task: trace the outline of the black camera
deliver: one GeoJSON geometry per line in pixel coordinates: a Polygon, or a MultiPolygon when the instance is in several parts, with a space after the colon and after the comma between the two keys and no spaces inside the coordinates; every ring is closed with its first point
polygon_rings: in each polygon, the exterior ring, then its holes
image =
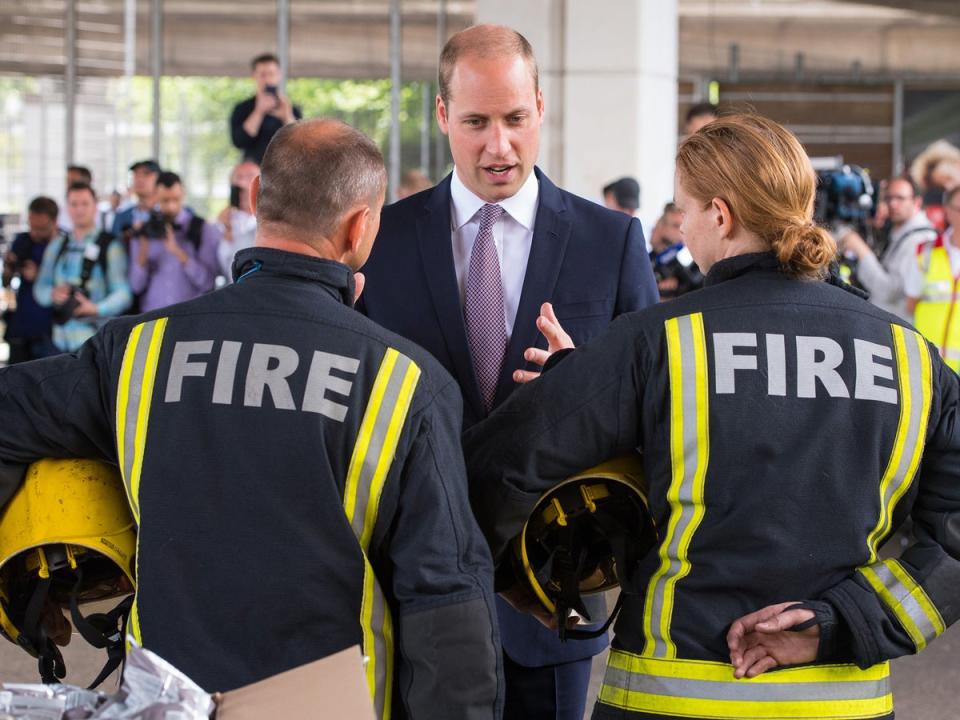
{"type": "Polygon", "coordinates": [[[99,260],[102,249],[99,242],[88,244],[84,249],[79,286],[70,285],[70,294],[62,304],[52,306],[52,321],[58,325],[63,325],[73,318],[76,309],[80,303],[76,296],[78,290],[85,292],[94,267],[99,260]]]}
{"type": "Polygon", "coordinates": [[[158,210],[155,209],[150,211],[149,216],[141,228],[140,235],[149,240],[166,240],[166,235],[167,227],[169,223],[166,217],[158,210]]]}
{"type": "Polygon", "coordinates": [[[70,285],[70,294],[67,300],[61,304],[52,306],[52,321],[57,325],[63,325],[72,319],[74,312],[79,305],[79,301],[76,297],[76,288],[70,285]]]}

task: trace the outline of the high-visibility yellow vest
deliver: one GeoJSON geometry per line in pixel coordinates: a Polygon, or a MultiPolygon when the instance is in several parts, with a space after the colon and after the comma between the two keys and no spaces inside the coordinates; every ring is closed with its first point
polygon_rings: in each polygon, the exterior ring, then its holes
{"type": "Polygon", "coordinates": [[[952,271],[948,249],[944,246],[944,241],[941,236],[932,245],[928,245],[917,255],[924,277],[922,295],[916,307],[914,320],[915,326],[921,333],[937,346],[945,362],[956,372],[960,372],[960,320],[956,309],[960,279],[960,275],[955,276],[952,271]]]}

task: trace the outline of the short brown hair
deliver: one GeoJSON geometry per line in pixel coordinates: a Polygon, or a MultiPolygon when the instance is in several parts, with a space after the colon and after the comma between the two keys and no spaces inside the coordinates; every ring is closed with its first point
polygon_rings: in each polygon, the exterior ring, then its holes
{"type": "Polygon", "coordinates": [[[438,79],[439,93],[445,105],[450,99],[450,81],[457,62],[463,55],[473,55],[484,59],[517,56],[522,57],[527,63],[532,75],[535,94],[539,89],[539,72],[532,46],[523,35],[508,26],[485,24],[470,27],[453,35],[446,43],[440,55],[438,79]]]}
{"type": "Polygon", "coordinates": [[[359,204],[380,202],[386,186],[386,172],[382,155],[376,145],[363,133],[337,120],[319,119],[294,123],[281,128],[270,141],[262,162],[256,214],[259,224],[280,226],[289,232],[302,236],[318,233],[328,235],[336,228],[344,213],[359,204]]]}
{"type": "Polygon", "coordinates": [[[796,137],[776,122],[758,115],[742,114],[720,117],[683,141],[677,154],[677,172],[679,181],[694,198],[707,205],[715,198],[720,198],[728,205],[735,220],[770,246],[777,255],[784,270],[795,276],[805,278],[822,278],[836,254],[836,244],[828,232],[813,222],[813,207],[816,185],[816,177],[808,157],[796,137]]]}
{"type": "Polygon", "coordinates": [[[251,70],[256,70],[257,65],[271,63],[280,65],[278,57],[272,53],[263,53],[253,58],[251,62],[251,70]]]}
{"type": "Polygon", "coordinates": [[[73,192],[89,192],[94,200],[95,202],[97,198],[96,192],[90,184],[83,182],[75,182],[68,187],[67,194],[67,198],[73,192]]]}
{"type": "Polygon", "coordinates": [[[890,185],[895,182],[901,182],[907,184],[910,188],[913,197],[921,197],[923,192],[921,187],[913,178],[913,177],[907,174],[901,174],[889,178],[886,183],[886,188],[889,188],[890,185]]]}
{"type": "Polygon", "coordinates": [[[28,213],[32,213],[46,216],[55,222],[59,213],[59,209],[57,204],[52,198],[44,196],[38,196],[31,201],[28,207],[28,213]]]}

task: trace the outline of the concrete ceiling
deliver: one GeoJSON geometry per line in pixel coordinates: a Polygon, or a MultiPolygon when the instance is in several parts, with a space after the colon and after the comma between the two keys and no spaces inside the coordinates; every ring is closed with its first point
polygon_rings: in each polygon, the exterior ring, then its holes
{"type": "Polygon", "coordinates": [[[840,1],[864,5],[870,5],[934,15],[950,16],[960,18],[960,2],[956,0],[840,0],[840,1]]]}
{"type": "MultiPolygon", "coordinates": [[[[730,67],[731,46],[737,45],[739,70],[748,73],[792,73],[800,62],[808,73],[857,74],[876,76],[960,77],[960,0],[678,0],[680,19],[680,73],[695,76],[718,75],[730,67]]],[[[164,0],[163,72],[170,75],[246,76],[250,57],[276,48],[276,0],[164,0]]],[[[389,76],[389,0],[291,0],[290,75],[303,77],[380,78],[389,76]]],[[[34,75],[60,75],[64,72],[65,0],[1,0],[0,5],[0,72],[34,75]]],[[[118,76],[124,68],[124,0],[77,0],[78,18],[77,59],[80,76],[118,76]]],[[[404,79],[433,79],[438,51],[437,17],[442,0],[403,0],[402,66],[404,79]]],[[[149,0],[136,0],[136,73],[149,74],[150,31],[149,0]]],[[[474,22],[477,0],[446,0],[448,35],[474,22]]]]}

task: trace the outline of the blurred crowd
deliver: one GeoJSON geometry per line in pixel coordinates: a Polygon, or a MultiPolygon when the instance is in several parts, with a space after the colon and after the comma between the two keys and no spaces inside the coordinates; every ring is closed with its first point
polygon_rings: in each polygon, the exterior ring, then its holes
{"type": "MultiPolygon", "coordinates": [[[[231,281],[231,267],[236,251],[253,245],[257,223],[250,206],[249,190],[269,141],[280,128],[303,117],[300,110],[284,93],[279,59],[264,53],[250,62],[255,94],[234,107],[229,118],[231,138],[241,157],[230,173],[230,203],[213,219],[202,217],[189,206],[183,181],[177,173],[161,168],[156,159],[144,159],[129,166],[129,187],[99,198],[89,168],[69,165],[62,204],[48,196],[33,198],[27,209],[27,229],[8,241],[3,257],[3,287],[8,289],[4,322],[10,364],[75,350],[111,317],[159,308],[194,298],[231,281]]],[[[960,329],[953,341],[953,313],[960,277],[960,249],[953,245],[952,229],[960,220],[960,149],[940,140],[916,157],[908,173],[872,185],[867,172],[855,167],[821,175],[817,219],[832,229],[841,251],[837,269],[844,279],[863,290],[876,304],[914,322],[960,367],[960,329]]],[[[671,201],[645,230],[647,249],[662,301],[699,289],[705,281],[681,235],[682,212],[671,201]]],[[[633,217],[638,213],[641,188],[636,178],[625,176],[602,187],[603,204],[633,217]]],[[[692,134],[721,114],[718,106],[704,102],[691,107],[685,116],[684,135],[692,134]]],[[[398,200],[431,187],[432,179],[419,169],[405,171],[396,192],[398,200]]]]}

